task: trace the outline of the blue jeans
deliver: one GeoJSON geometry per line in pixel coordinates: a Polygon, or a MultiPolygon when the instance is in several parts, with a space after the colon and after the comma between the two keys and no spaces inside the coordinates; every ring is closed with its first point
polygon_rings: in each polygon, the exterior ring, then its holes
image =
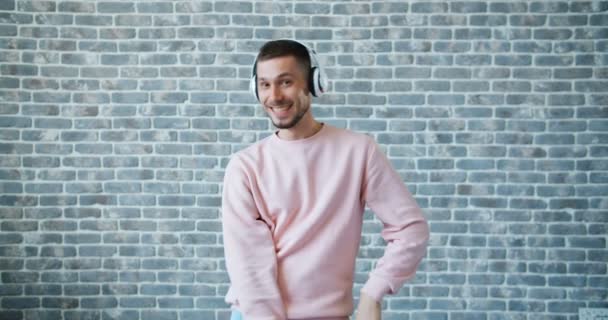
{"type": "Polygon", "coordinates": [[[242,315],[239,311],[233,309],[231,315],[230,320],[243,320],[243,316],[242,315]]]}

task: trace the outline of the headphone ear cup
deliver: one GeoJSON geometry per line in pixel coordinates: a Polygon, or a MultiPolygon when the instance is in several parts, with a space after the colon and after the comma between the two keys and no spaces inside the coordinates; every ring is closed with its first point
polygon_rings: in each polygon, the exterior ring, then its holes
{"type": "Polygon", "coordinates": [[[317,85],[318,71],[317,67],[312,67],[309,72],[308,87],[311,94],[316,97],[318,93],[317,85]]]}
{"type": "Polygon", "coordinates": [[[320,67],[316,69],[318,72],[317,81],[319,89],[317,92],[318,97],[326,92],[327,92],[329,84],[328,83],[327,77],[324,71],[325,70],[320,67]]]}
{"type": "Polygon", "coordinates": [[[311,87],[314,91],[310,90],[314,97],[319,97],[325,90],[321,73],[320,69],[317,67],[313,67],[311,70],[311,87]]]}
{"type": "Polygon", "coordinates": [[[255,75],[251,77],[249,85],[249,88],[251,92],[256,98],[259,102],[259,97],[257,87],[257,78],[255,75]]]}
{"type": "Polygon", "coordinates": [[[309,90],[314,97],[318,97],[322,95],[327,89],[327,82],[326,77],[322,68],[317,59],[316,53],[313,48],[305,47],[307,48],[311,65],[309,80],[309,90]]]}
{"type": "Polygon", "coordinates": [[[320,79],[320,71],[318,67],[316,67],[313,74],[314,78],[315,90],[315,96],[318,97],[322,94],[323,91],[321,86],[320,79]]]}

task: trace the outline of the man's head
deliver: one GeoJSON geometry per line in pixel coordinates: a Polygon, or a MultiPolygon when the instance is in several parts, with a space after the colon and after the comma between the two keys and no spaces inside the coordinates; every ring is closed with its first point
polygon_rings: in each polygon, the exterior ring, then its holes
{"type": "Polygon", "coordinates": [[[277,40],[266,43],[261,49],[255,62],[252,80],[252,89],[263,106],[276,127],[282,129],[288,129],[294,127],[306,114],[310,110],[311,100],[311,93],[315,94],[315,89],[319,88],[318,92],[322,92],[323,88],[313,82],[319,79],[319,68],[313,64],[316,60],[309,49],[298,42],[290,40],[277,40]]]}
{"type": "Polygon", "coordinates": [[[276,40],[267,42],[261,47],[256,59],[253,69],[253,78],[257,77],[257,65],[261,62],[281,57],[289,56],[293,56],[304,74],[306,79],[310,78],[311,66],[311,60],[308,48],[299,42],[292,40],[283,39],[281,40],[276,40]]]}

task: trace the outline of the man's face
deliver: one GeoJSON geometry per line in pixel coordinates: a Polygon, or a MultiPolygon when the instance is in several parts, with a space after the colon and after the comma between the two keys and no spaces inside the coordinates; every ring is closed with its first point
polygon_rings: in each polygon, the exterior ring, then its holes
{"type": "Polygon", "coordinates": [[[291,56],[284,56],[258,62],[256,71],[258,84],[258,95],[263,106],[268,115],[275,126],[280,129],[288,129],[294,127],[304,116],[310,109],[311,100],[307,85],[307,75],[297,61],[295,57],[291,56]]]}

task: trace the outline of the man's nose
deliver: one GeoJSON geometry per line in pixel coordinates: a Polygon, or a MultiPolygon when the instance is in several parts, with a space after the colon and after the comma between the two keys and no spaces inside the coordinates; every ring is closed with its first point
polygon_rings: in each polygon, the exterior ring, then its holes
{"type": "Polygon", "coordinates": [[[281,90],[280,87],[272,85],[270,91],[270,97],[272,101],[280,101],[283,99],[283,95],[281,90]]]}

